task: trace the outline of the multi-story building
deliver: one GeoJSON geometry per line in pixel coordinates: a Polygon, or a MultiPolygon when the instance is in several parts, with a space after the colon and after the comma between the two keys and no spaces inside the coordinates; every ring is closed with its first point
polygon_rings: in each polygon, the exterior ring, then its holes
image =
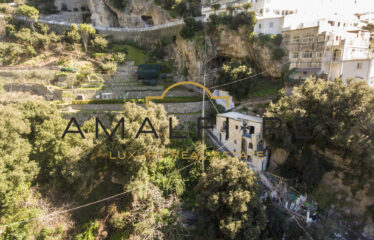
{"type": "Polygon", "coordinates": [[[239,158],[246,161],[251,166],[260,171],[266,170],[268,162],[266,146],[262,133],[263,119],[257,116],[250,116],[235,112],[227,112],[229,113],[218,114],[216,118],[216,125],[213,132],[219,140],[230,152],[230,153],[239,158]]]}
{"type": "Polygon", "coordinates": [[[357,59],[370,59],[370,35],[367,31],[358,29],[355,19],[336,19],[332,20],[326,19],[321,19],[316,21],[301,23],[295,25],[291,25],[283,29],[283,45],[289,51],[290,65],[290,69],[297,69],[292,78],[301,79],[305,79],[312,75],[324,76],[329,79],[332,80],[342,76],[344,61],[351,61],[357,59]]]}

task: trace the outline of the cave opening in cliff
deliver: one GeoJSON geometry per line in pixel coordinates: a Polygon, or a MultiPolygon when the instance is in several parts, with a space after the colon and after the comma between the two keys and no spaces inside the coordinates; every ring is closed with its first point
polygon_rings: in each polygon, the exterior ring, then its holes
{"type": "Polygon", "coordinates": [[[222,56],[217,56],[213,58],[212,58],[207,62],[206,66],[208,69],[212,69],[219,68],[225,63],[230,61],[231,59],[230,57],[222,56]]]}
{"type": "Polygon", "coordinates": [[[147,25],[151,26],[155,25],[154,24],[152,16],[142,15],[141,18],[147,25]]]}

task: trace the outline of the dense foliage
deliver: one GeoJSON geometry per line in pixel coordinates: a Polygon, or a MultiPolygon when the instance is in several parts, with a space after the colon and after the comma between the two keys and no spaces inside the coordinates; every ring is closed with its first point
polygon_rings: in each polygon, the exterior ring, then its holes
{"type": "Polygon", "coordinates": [[[253,32],[255,24],[256,24],[256,17],[254,13],[250,12],[242,12],[235,15],[216,15],[214,14],[210,15],[208,25],[209,32],[213,33],[217,31],[217,26],[221,25],[228,26],[229,29],[234,30],[238,30],[240,26],[241,27],[244,27],[250,30],[250,32],[253,32]]]}
{"type": "Polygon", "coordinates": [[[290,176],[301,176],[311,189],[318,185],[324,173],[332,169],[344,174],[344,183],[356,190],[366,188],[369,196],[374,196],[373,180],[374,172],[373,164],[374,158],[374,136],[373,132],[374,114],[374,92],[365,82],[349,80],[346,85],[341,79],[334,82],[317,79],[309,79],[299,87],[294,88],[292,96],[283,95],[278,102],[270,104],[266,115],[270,117],[279,117],[283,122],[282,127],[277,131],[272,131],[268,136],[268,142],[273,148],[280,147],[288,150],[292,153],[288,163],[283,170],[290,176]],[[332,151],[339,157],[329,159],[314,148],[332,151]],[[301,125],[304,129],[297,135],[295,127],[301,125]],[[307,139],[299,139],[297,136],[311,136],[307,139]],[[297,118],[306,118],[298,121],[297,118]]]}
{"type": "Polygon", "coordinates": [[[259,197],[260,193],[256,175],[249,169],[245,163],[233,158],[225,159],[220,158],[216,159],[214,158],[211,163],[211,167],[207,173],[203,175],[197,187],[201,191],[197,198],[197,204],[200,215],[200,219],[207,232],[212,236],[223,234],[228,239],[235,239],[246,240],[259,239],[260,235],[264,228],[266,223],[266,218],[265,209],[259,197]]]}
{"type": "Polygon", "coordinates": [[[191,17],[189,17],[184,19],[185,23],[185,25],[181,31],[180,33],[181,37],[186,38],[184,39],[189,39],[193,38],[196,34],[198,32],[203,30],[203,26],[202,22],[198,21],[191,17]]]}
{"type": "Polygon", "coordinates": [[[249,78],[252,74],[252,69],[248,64],[234,59],[227,63],[224,63],[222,67],[218,71],[218,77],[217,82],[216,80],[217,85],[223,85],[222,87],[226,90],[230,92],[231,95],[238,99],[245,98],[249,93],[255,86],[255,82],[253,78],[249,78]],[[233,83],[235,84],[228,84],[233,83]]]}
{"type": "Polygon", "coordinates": [[[201,2],[198,0],[155,0],[156,3],[166,10],[168,10],[172,17],[188,17],[192,16],[192,17],[201,15],[201,2]]]}

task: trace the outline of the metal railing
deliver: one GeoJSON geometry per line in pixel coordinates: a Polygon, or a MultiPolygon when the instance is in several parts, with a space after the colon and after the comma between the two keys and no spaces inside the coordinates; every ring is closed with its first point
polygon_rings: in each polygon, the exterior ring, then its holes
{"type": "MultiPolygon", "coordinates": [[[[137,28],[125,28],[103,27],[90,25],[93,27],[97,30],[99,31],[114,32],[140,32],[155,31],[160,29],[164,29],[185,24],[184,20],[177,20],[179,21],[170,22],[170,23],[147,27],[137,28]]],[[[70,26],[76,23],[73,23],[65,21],[59,21],[43,19],[39,19],[38,22],[43,23],[62,26],[70,26]]],[[[203,16],[199,16],[201,17],[195,17],[195,20],[198,21],[204,22],[205,21],[203,16]]],[[[30,22],[31,20],[25,17],[16,17],[17,19],[30,22]]],[[[2,15],[0,15],[0,19],[1,18],[5,17],[2,15]]],[[[78,27],[81,24],[77,24],[78,27]]]]}

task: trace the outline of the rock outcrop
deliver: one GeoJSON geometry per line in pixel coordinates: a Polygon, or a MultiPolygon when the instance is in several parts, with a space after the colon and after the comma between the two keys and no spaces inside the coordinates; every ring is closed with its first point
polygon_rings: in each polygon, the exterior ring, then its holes
{"type": "Polygon", "coordinates": [[[270,163],[270,171],[273,171],[286,162],[287,158],[289,157],[290,153],[284,149],[280,148],[278,148],[273,151],[272,151],[270,163]]]}
{"type": "Polygon", "coordinates": [[[145,27],[151,25],[158,25],[167,23],[173,21],[168,12],[155,4],[153,0],[128,0],[125,9],[117,9],[110,0],[55,0],[56,7],[61,11],[76,11],[76,12],[87,9],[90,11],[92,24],[96,26],[107,27],[145,27]]]}
{"type": "Polygon", "coordinates": [[[91,20],[92,24],[96,26],[109,27],[115,27],[118,25],[116,16],[109,10],[105,3],[101,0],[87,0],[87,4],[89,9],[91,13],[91,20]]]}
{"type": "MultiPolygon", "coordinates": [[[[255,64],[257,69],[264,72],[265,77],[274,78],[279,78],[281,75],[281,71],[276,66],[281,63],[272,60],[272,51],[266,47],[252,43],[248,40],[249,34],[245,28],[245,27],[240,28],[239,31],[233,31],[221,26],[217,29],[217,33],[207,39],[207,52],[205,55],[205,47],[201,46],[201,39],[186,40],[178,36],[177,39],[172,50],[177,68],[178,68],[181,73],[186,67],[188,70],[189,78],[193,81],[201,82],[202,76],[201,68],[205,60],[209,68],[211,62],[221,58],[229,59],[233,58],[240,59],[248,59],[255,64]]],[[[209,73],[215,73],[215,69],[208,69],[209,73]]]]}
{"type": "Polygon", "coordinates": [[[118,24],[122,27],[143,27],[151,25],[159,25],[167,23],[173,20],[169,15],[167,11],[164,10],[160,7],[155,4],[153,0],[128,0],[125,10],[120,10],[116,8],[110,4],[109,0],[103,0],[106,4],[116,16],[118,20],[118,24]]]}

